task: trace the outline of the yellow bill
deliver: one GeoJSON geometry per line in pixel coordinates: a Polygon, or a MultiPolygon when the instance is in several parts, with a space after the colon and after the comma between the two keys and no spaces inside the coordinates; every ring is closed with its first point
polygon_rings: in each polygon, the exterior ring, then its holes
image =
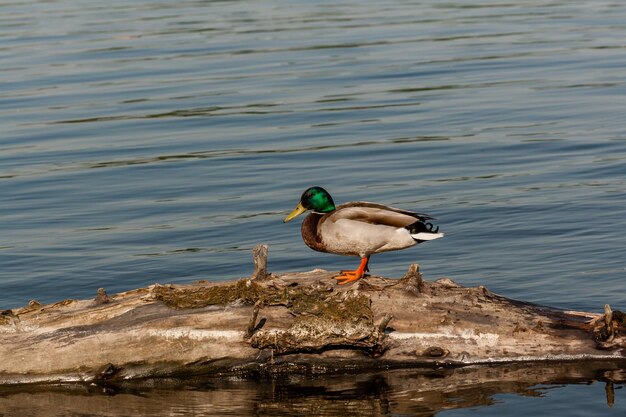
{"type": "Polygon", "coordinates": [[[303,203],[298,203],[297,207],[284,219],[284,222],[287,222],[291,220],[299,215],[303,213],[307,210],[302,204],[303,203]]]}

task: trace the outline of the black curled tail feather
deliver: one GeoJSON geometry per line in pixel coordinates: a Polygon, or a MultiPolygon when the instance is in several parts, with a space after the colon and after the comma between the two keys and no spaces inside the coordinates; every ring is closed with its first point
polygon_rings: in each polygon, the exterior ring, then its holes
{"type": "Polygon", "coordinates": [[[440,227],[436,226],[436,228],[432,223],[428,222],[418,221],[405,227],[411,234],[424,233],[438,233],[440,227]]]}

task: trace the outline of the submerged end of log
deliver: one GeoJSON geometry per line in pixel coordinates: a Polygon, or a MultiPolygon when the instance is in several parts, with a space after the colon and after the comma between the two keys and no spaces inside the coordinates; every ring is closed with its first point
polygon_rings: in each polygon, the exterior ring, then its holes
{"type": "Polygon", "coordinates": [[[338,286],[333,278],[334,273],[321,270],[276,275],[267,273],[267,245],[259,245],[254,249],[255,271],[250,278],[218,283],[198,282],[186,285],[156,285],[110,296],[102,289],[94,300],[68,300],[49,305],[32,302],[25,308],[2,311],[0,317],[0,383],[46,382],[64,380],[92,381],[171,376],[231,374],[248,375],[282,372],[325,372],[396,367],[424,367],[530,361],[622,360],[626,346],[626,315],[607,306],[604,314],[565,311],[509,299],[493,293],[483,287],[465,288],[446,278],[432,282],[424,280],[415,263],[400,280],[369,275],[356,285],[338,286]]]}

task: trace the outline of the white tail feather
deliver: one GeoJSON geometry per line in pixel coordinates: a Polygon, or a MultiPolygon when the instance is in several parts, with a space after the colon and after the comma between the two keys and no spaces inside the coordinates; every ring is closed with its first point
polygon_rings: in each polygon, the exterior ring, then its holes
{"type": "Polygon", "coordinates": [[[423,232],[419,232],[421,233],[411,234],[411,237],[416,240],[425,241],[433,240],[439,238],[444,237],[444,233],[437,233],[423,232]]]}

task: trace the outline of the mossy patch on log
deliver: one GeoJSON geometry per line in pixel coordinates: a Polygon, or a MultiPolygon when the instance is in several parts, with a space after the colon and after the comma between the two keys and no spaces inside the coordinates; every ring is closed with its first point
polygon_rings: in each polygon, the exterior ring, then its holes
{"type": "Polygon", "coordinates": [[[372,313],[370,307],[370,299],[364,296],[354,297],[346,297],[344,293],[333,292],[332,287],[320,285],[316,286],[301,286],[276,282],[269,286],[267,282],[262,284],[248,279],[243,279],[227,285],[191,286],[178,287],[170,285],[155,285],[152,290],[152,296],[172,308],[179,309],[190,309],[201,308],[216,305],[227,305],[233,303],[240,303],[246,305],[257,305],[262,308],[268,306],[285,306],[293,316],[306,315],[324,316],[337,320],[348,320],[361,319],[372,320],[372,313]]]}
{"type": "Polygon", "coordinates": [[[239,280],[231,284],[223,285],[219,285],[184,287],[177,287],[170,285],[155,285],[152,289],[152,295],[154,299],[162,301],[169,307],[179,309],[188,309],[201,308],[214,305],[225,305],[239,301],[245,304],[253,304],[262,297],[264,290],[262,286],[249,280],[239,280]]]}
{"type": "Polygon", "coordinates": [[[331,349],[345,348],[362,350],[373,356],[379,356],[386,348],[383,342],[384,338],[384,331],[377,328],[374,324],[370,297],[355,292],[334,293],[325,297],[319,297],[312,309],[308,310],[309,314],[296,316],[287,330],[277,330],[259,331],[250,338],[250,345],[259,349],[271,349],[274,354],[283,354],[305,352],[315,352],[331,349]]]}

